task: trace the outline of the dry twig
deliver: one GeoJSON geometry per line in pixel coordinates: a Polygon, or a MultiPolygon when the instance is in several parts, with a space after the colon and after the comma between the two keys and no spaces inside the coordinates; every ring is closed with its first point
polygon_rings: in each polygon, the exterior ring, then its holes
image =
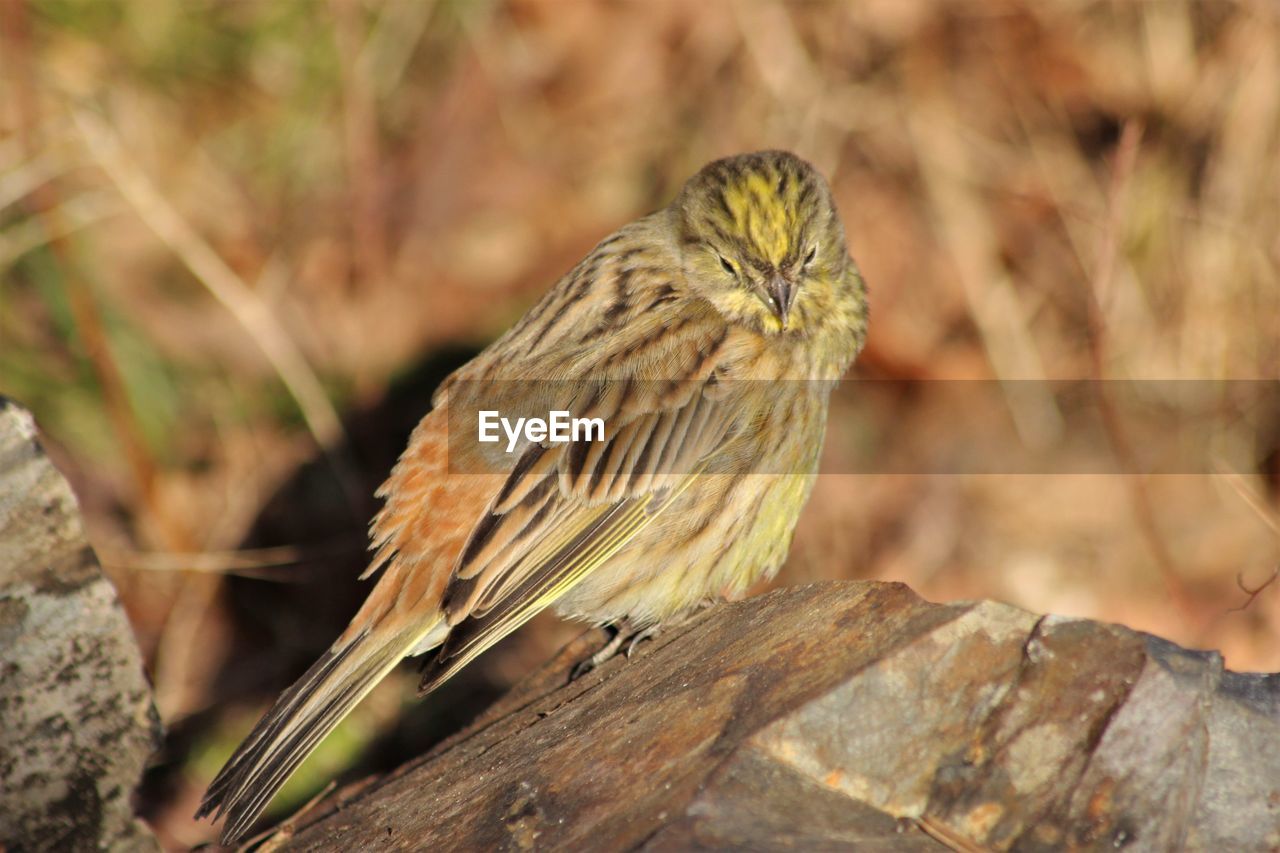
{"type": "Polygon", "coordinates": [[[1244,582],[1243,573],[1237,574],[1237,585],[1247,596],[1246,602],[1236,607],[1230,608],[1227,612],[1243,611],[1249,607],[1259,595],[1280,578],[1280,565],[1276,565],[1269,578],[1256,587],[1250,588],[1244,582]]]}
{"type": "MultiPolygon", "coordinates": [[[[204,286],[241,324],[266,356],[297,403],[308,426],[318,445],[329,455],[343,436],[342,425],[318,378],[268,304],[235,273],[164,197],[123,149],[113,130],[99,117],[84,109],[73,109],[72,117],[93,156],[149,228],[165,243],[204,286]]],[[[345,488],[352,492],[349,479],[342,476],[343,467],[331,458],[345,488]]]]}
{"type": "Polygon", "coordinates": [[[1089,333],[1089,355],[1100,412],[1107,435],[1125,477],[1134,514],[1144,540],[1160,572],[1170,599],[1190,625],[1200,621],[1181,576],[1177,563],[1160,530],[1147,486],[1146,476],[1138,464],[1136,455],[1106,384],[1107,327],[1099,295],[1109,292],[1116,263],[1129,186],[1143,134],[1143,125],[1139,120],[1131,119],[1125,123],[1116,147],[1115,161],[1107,194],[1107,215],[1095,268],[1085,292],[1089,333]]]}

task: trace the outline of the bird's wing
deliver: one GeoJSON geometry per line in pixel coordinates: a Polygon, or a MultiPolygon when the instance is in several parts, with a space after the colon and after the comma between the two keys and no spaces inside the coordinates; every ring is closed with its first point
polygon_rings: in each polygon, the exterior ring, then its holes
{"type": "Polygon", "coordinates": [[[441,650],[426,666],[421,690],[430,690],[565,593],[609,559],[671,506],[741,421],[740,412],[716,378],[714,347],[694,348],[699,357],[686,360],[687,376],[675,380],[611,379],[585,383],[571,407],[576,415],[601,418],[606,426],[605,440],[534,444],[525,450],[469,536],[444,594],[444,611],[451,630],[441,650]]]}

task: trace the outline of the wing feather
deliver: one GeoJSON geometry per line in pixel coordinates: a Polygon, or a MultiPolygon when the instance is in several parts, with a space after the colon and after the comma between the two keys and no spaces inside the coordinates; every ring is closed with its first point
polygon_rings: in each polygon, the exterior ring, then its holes
{"type": "Polygon", "coordinates": [[[740,423],[739,409],[716,384],[715,359],[699,352],[696,375],[673,381],[616,378],[583,385],[577,403],[569,403],[577,417],[602,417],[608,427],[604,441],[578,440],[556,445],[536,444],[526,449],[464,547],[444,596],[444,611],[451,630],[445,643],[424,669],[422,691],[431,689],[568,591],[613,556],[673,504],[740,423]]]}
{"type": "Polygon", "coordinates": [[[425,666],[420,692],[428,692],[567,592],[589,573],[614,554],[672,503],[695,478],[689,475],[678,489],[662,494],[629,499],[607,507],[573,539],[563,545],[548,559],[534,561],[534,570],[523,576],[518,587],[501,599],[455,627],[437,655],[425,666]]]}

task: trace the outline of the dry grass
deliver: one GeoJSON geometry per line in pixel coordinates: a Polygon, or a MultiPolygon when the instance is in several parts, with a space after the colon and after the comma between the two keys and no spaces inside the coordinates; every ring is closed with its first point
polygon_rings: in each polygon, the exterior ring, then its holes
{"type": "MultiPolygon", "coordinates": [[[[796,149],[829,173],[873,297],[873,330],[860,375],[889,380],[1146,379],[1280,379],[1280,15],[1270,2],[881,0],[859,3],[595,3],[374,0],[263,3],[0,0],[0,390],[31,405],[76,488],[153,667],[161,710],[176,732],[148,811],[174,847],[209,837],[185,818],[200,787],[259,705],[331,637],[354,602],[368,497],[454,348],[478,346],[504,328],[591,244],[619,224],[658,205],[707,158],[771,145],[796,149]],[[304,558],[281,569],[278,551],[215,556],[249,547],[294,547],[304,558]],[[233,579],[216,567],[294,583],[233,579]]],[[[1219,648],[1232,668],[1280,670],[1280,583],[1248,598],[1279,564],[1280,414],[1227,425],[1214,443],[1217,475],[834,473],[821,480],[781,581],[847,576],[903,580],[930,598],[995,597],[1040,610],[1118,621],[1194,646],[1219,648]]],[[[847,472],[867,449],[901,460],[971,440],[931,395],[884,393],[834,410],[827,467],[847,472]]],[[[302,778],[298,798],[380,733],[416,745],[448,726],[434,709],[403,717],[398,680],[360,712],[326,769],[302,778]]],[[[1018,384],[997,407],[1026,445],[1052,454],[1071,442],[1072,421],[1046,385],[1018,384]]],[[[453,702],[493,692],[547,652],[567,631],[546,620],[495,656],[453,702]]],[[[1147,435],[1121,416],[1111,426],[1120,472],[1147,435]]]]}

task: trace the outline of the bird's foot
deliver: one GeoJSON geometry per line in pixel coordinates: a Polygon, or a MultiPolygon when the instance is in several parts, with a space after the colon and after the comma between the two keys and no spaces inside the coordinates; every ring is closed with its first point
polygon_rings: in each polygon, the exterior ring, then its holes
{"type": "Polygon", "coordinates": [[[590,672],[616,654],[628,637],[618,625],[610,624],[605,626],[605,630],[611,633],[610,638],[603,647],[588,657],[575,664],[570,673],[570,681],[574,681],[590,672]]]}
{"type": "Polygon", "coordinates": [[[570,674],[570,680],[573,681],[590,672],[622,651],[626,657],[630,658],[639,643],[658,634],[660,626],[652,626],[637,630],[631,628],[627,622],[605,626],[613,634],[603,647],[574,666],[570,674]]]}
{"type": "Polygon", "coordinates": [[[654,625],[632,633],[628,639],[625,656],[629,659],[637,646],[640,642],[651,639],[659,635],[661,630],[661,625],[654,625]]]}

